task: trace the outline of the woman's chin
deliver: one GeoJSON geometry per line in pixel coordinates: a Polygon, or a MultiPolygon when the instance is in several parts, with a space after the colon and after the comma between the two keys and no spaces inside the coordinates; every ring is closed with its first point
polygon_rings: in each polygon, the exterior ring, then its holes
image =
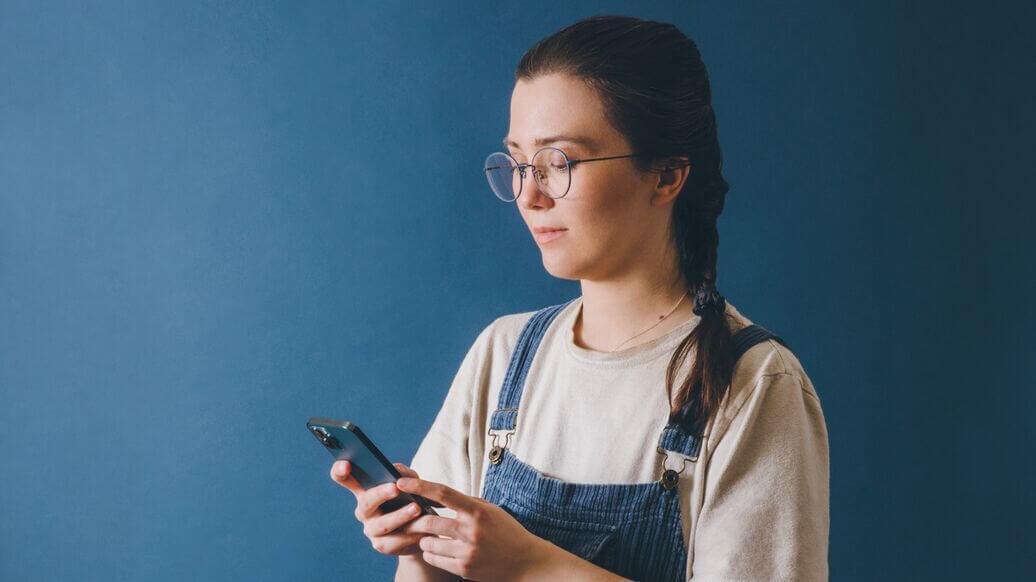
{"type": "Polygon", "coordinates": [[[566,260],[562,253],[558,253],[555,251],[544,251],[542,254],[542,262],[545,269],[551,276],[562,279],[575,280],[580,278],[579,274],[581,270],[576,265],[571,262],[566,260]]]}

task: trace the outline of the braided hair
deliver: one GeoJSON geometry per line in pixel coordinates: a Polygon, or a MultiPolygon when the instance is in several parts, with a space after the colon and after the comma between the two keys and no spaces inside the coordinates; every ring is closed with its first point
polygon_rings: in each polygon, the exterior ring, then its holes
{"type": "Polygon", "coordinates": [[[722,162],[707,70],[695,43],[672,24],[624,16],[599,15],[580,20],[539,41],[525,52],[516,69],[516,81],[554,73],[566,73],[582,79],[600,95],[609,122],[624,136],[638,155],[632,159],[640,171],[690,165],[688,177],[674,204],[669,229],[677,252],[680,274],[694,300],[694,313],[702,319],[675,350],[667,369],[666,384],[671,403],[670,420],[694,435],[702,435],[709,420],[715,415],[729,384],[731,371],[725,355],[733,332],[727,322],[725,298],[717,291],[718,222],[729,187],[722,175],[722,162]],[[674,401],[672,394],[678,372],[693,351],[692,367],[680,384],[674,401]]]}

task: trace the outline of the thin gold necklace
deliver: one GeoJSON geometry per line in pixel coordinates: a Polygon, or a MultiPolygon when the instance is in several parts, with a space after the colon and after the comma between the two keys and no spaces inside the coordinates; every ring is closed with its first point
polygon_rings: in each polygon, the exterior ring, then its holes
{"type": "Polygon", "coordinates": [[[681,298],[665,316],[660,316],[659,320],[651,326],[626,340],[608,352],[614,352],[618,351],[618,348],[632,340],[646,333],[659,325],[667,318],[672,315],[687,296],[689,292],[685,291],[681,298]]]}

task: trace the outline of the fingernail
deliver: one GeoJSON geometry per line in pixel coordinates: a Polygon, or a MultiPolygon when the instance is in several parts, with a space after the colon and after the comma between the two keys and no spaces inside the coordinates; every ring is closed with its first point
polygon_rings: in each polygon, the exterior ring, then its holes
{"type": "Polygon", "coordinates": [[[416,504],[411,504],[408,508],[408,512],[411,514],[415,514],[418,512],[419,508],[417,504],[415,503],[416,504]]]}
{"type": "Polygon", "coordinates": [[[401,478],[396,481],[397,486],[399,486],[403,488],[410,486],[412,484],[410,479],[408,478],[401,478]]]}

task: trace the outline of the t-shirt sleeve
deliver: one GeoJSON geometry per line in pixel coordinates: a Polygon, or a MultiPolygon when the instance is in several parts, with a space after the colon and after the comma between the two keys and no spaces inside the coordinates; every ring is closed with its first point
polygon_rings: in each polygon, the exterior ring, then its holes
{"type": "Polygon", "coordinates": [[[761,377],[717,444],[710,461],[705,484],[705,497],[694,536],[693,580],[826,580],[829,524],[829,457],[827,431],[819,400],[813,390],[796,374],[785,372],[761,377]]]}
{"type": "Polygon", "coordinates": [[[472,465],[469,453],[469,444],[472,415],[476,407],[479,388],[482,384],[479,379],[484,370],[485,345],[491,326],[486,326],[469,349],[457,371],[443,403],[430,428],[418,448],[410,464],[422,479],[441,483],[469,495],[474,495],[472,465]]]}

